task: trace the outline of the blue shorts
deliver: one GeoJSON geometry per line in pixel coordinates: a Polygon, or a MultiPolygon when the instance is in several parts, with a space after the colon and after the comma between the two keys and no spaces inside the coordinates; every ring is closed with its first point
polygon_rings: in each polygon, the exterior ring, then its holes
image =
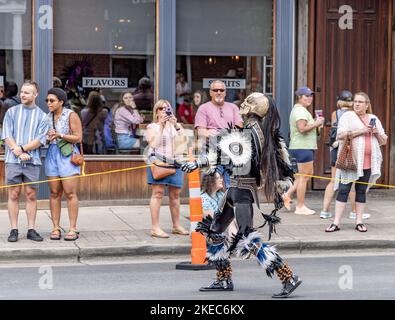
{"type": "Polygon", "coordinates": [[[134,137],[128,134],[117,134],[117,138],[118,148],[123,149],[132,149],[132,148],[136,143],[137,139],[134,137]]]}
{"type": "Polygon", "coordinates": [[[150,167],[148,167],[147,170],[147,183],[151,185],[153,184],[156,185],[166,185],[175,187],[180,189],[183,187],[184,175],[184,174],[180,169],[176,169],[176,174],[171,175],[159,180],[155,180],[152,175],[152,173],[150,167]]]}
{"type": "Polygon", "coordinates": [[[290,149],[289,152],[291,156],[295,158],[297,163],[306,163],[314,161],[314,150],[308,149],[290,149]]]}
{"type": "MultiPolygon", "coordinates": [[[[60,151],[59,147],[55,144],[50,144],[49,148],[47,152],[44,165],[45,165],[45,172],[46,176],[51,177],[67,177],[76,175],[80,175],[80,171],[81,167],[73,165],[70,160],[71,159],[71,155],[67,157],[63,156],[63,155],[60,151]]],[[[78,148],[74,146],[75,153],[79,153],[78,148]]]]}

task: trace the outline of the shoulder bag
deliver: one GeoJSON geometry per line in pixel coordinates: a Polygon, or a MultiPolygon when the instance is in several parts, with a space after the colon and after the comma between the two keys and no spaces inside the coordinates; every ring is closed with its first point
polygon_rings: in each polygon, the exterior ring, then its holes
{"type": "Polygon", "coordinates": [[[349,136],[347,136],[343,147],[339,153],[338,156],[335,167],[342,170],[349,171],[357,171],[357,165],[353,155],[352,138],[349,136]]]}
{"type": "MultiPolygon", "coordinates": [[[[61,152],[63,156],[68,157],[73,153],[74,149],[74,148],[73,144],[63,139],[59,139],[56,143],[61,152]]],[[[52,112],[53,128],[56,131],[54,116],[54,115],[52,112]]]]}
{"type": "Polygon", "coordinates": [[[176,169],[172,167],[164,167],[168,165],[164,164],[166,163],[154,162],[151,167],[151,169],[152,175],[155,180],[160,180],[172,175],[176,174],[176,169]]]}
{"type": "MultiPolygon", "coordinates": [[[[152,175],[155,180],[160,180],[172,175],[176,174],[176,169],[173,167],[168,167],[168,165],[164,163],[157,160],[153,162],[152,166],[150,167],[151,169],[152,175]]],[[[172,150],[174,150],[174,141],[172,138],[172,150]]],[[[155,148],[154,151],[155,153],[155,148]]]]}

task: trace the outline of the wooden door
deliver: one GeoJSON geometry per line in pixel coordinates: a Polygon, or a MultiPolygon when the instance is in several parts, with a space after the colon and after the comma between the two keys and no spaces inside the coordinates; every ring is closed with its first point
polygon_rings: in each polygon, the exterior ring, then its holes
{"type": "MultiPolygon", "coordinates": [[[[343,16],[339,12],[339,8],[345,4],[344,0],[310,0],[312,15],[310,19],[310,44],[314,49],[310,48],[310,56],[314,58],[309,60],[309,83],[316,92],[313,109],[323,109],[326,120],[326,124],[321,133],[315,164],[315,174],[330,177],[330,163],[329,148],[324,144],[328,136],[331,115],[336,107],[336,98],[340,91],[345,89],[354,93],[360,91],[366,92],[372,101],[373,111],[382,122],[387,134],[390,129],[389,115],[390,111],[391,67],[391,24],[392,0],[348,0],[347,4],[353,9],[353,26],[351,30],[342,30],[339,25],[339,19],[343,16]]],[[[389,144],[383,149],[384,161],[380,183],[387,183],[389,172],[389,144]]],[[[323,180],[313,179],[313,189],[324,189],[328,182],[323,180]]]]}

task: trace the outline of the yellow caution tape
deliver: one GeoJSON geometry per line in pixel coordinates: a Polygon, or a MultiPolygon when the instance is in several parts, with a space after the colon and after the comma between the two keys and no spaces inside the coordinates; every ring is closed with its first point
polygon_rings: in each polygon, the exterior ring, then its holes
{"type": "Polygon", "coordinates": [[[41,184],[49,182],[60,181],[69,180],[79,178],[91,177],[96,176],[108,174],[137,170],[153,166],[150,164],[151,165],[146,165],[137,167],[127,168],[115,170],[99,172],[96,173],[86,174],[83,171],[83,174],[76,176],[72,176],[63,178],[59,178],[47,180],[43,180],[35,182],[30,182],[18,184],[0,186],[0,189],[2,189],[20,186],[31,185],[41,184]]]}
{"type": "Polygon", "coordinates": [[[347,180],[332,178],[325,177],[312,175],[302,174],[296,173],[295,176],[301,176],[318,179],[323,180],[331,180],[340,182],[344,183],[345,182],[349,183],[353,183],[371,186],[383,187],[388,188],[395,188],[395,186],[393,185],[388,185],[372,183],[355,181],[353,180],[347,180]]]}

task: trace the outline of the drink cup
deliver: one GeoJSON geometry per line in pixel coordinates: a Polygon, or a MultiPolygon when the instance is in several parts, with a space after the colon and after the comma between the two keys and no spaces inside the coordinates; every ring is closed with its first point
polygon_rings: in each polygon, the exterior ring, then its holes
{"type": "MultiPolygon", "coordinates": [[[[316,118],[323,117],[323,110],[321,109],[315,109],[315,112],[316,118]]],[[[319,127],[322,128],[323,128],[323,124],[322,126],[319,127]]]]}

